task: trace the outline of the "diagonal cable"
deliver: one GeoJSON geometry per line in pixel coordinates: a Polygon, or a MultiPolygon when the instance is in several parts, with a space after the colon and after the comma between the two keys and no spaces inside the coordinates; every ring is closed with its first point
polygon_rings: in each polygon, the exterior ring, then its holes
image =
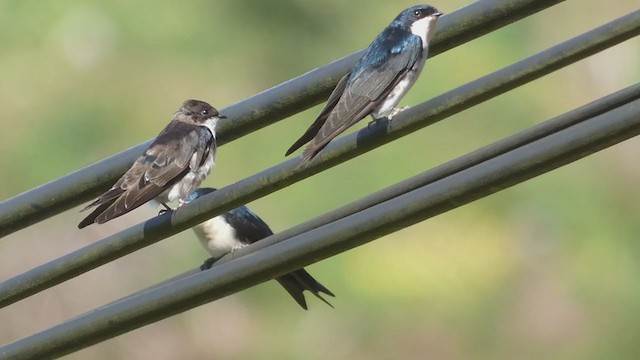
{"type": "Polygon", "coordinates": [[[275,277],[353,248],[403,228],[461,206],[582,158],[610,146],[640,134],[640,100],[634,100],[617,108],[497,156],[452,175],[329,224],[260,250],[249,256],[242,257],[168,285],[154,289],[137,296],[89,312],[41,332],[0,347],[0,359],[56,358],[231,294],[275,277]]]}
{"type": "MultiPolygon", "coordinates": [[[[145,142],[70,174],[4,201],[0,205],[0,238],[7,235],[86,202],[98,196],[118,179],[152,141],[145,142]]],[[[218,127],[218,138],[220,145],[234,140],[246,134],[274,123],[318,104],[326,98],[337,82],[356,62],[361,52],[357,52],[281,84],[221,110],[229,118],[225,121],[221,121],[218,127]]],[[[564,0],[481,0],[445,16],[440,21],[438,31],[433,40],[429,55],[434,56],[438,54],[563,1],[564,0]]]]}
{"type": "Polygon", "coordinates": [[[640,10],[634,12],[493,73],[416,106],[397,115],[391,123],[383,121],[377,126],[368,127],[334,141],[313,161],[301,168],[299,159],[292,159],[202,197],[182,207],[176,212],[159,216],[124,230],[83,248],[0,283],[0,308],[55,285],[175,234],[223,212],[257,199],[384,144],[464,110],[595,53],[637,35],[640,31],[640,10]]]}
{"type": "MultiPolygon", "coordinates": [[[[236,258],[247,255],[264,248],[359,212],[368,208],[449,176],[485,161],[574,125],[638,99],[640,99],[640,83],[626,88],[604,97],[528,129],[481,148],[477,150],[381,190],[317,217],[237,250],[231,255],[227,255],[215,262],[214,267],[236,258]]],[[[157,287],[170,283],[201,271],[200,266],[133,294],[145,292],[157,287]]]]}

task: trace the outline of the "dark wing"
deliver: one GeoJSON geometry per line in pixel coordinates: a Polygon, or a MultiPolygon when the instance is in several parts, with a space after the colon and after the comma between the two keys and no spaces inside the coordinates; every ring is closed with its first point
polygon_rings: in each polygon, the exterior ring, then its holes
{"type": "MultiPolygon", "coordinates": [[[[250,244],[274,234],[267,224],[258,216],[246,207],[242,206],[228,212],[223,215],[225,219],[236,231],[236,235],[242,242],[250,244]]],[[[308,290],[321,300],[331,306],[333,306],[319,295],[319,291],[334,297],[334,294],[317,281],[303,269],[301,269],[282,276],[276,279],[294,299],[298,304],[306,310],[307,307],[303,292],[304,290],[308,290]]]]}
{"type": "Polygon", "coordinates": [[[422,46],[420,38],[404,30],[397,28],[387,28],[371,45],[363,55],[347,83],[342,95],[329,114],[321,128],[304,151],[302,156],[306,160],[311,159],[329,143],[335,137],[357,122],[371,113],[389,94],[393,89],[407,74],[422,55],[422,46]]]}
{"type": "Polygon", "coordinates": [[[97,206],[99,207],[79,224],[79,229],[93,223],[103,223],[127,213],[154,198],[176,182],[182,179],[191,168],[200,165],[215,148],[213,136],[207,128],[188,124],[182,122],[172,121],[123,176],[118,181],[115,185],[98,199],[86,208],[97,206]]]}
{"type": "Polygon", "coordinates": [[[289,155],[298,149],[313,138],[324,124],[327,118],[338,102],[344,90],[349,79],[350,73],[348,73],[341,78],[332,92],[325,106],[312,125],[307,130],[286,152],[285,156],[289,155]]]}
{"type": "Polygon", "coordinates": [[[264,221],[245,206],[240,207],[229,211],[223,215],[226,221],[235,229],[237,238],[244,243],[250,244],[267,237],[273,234],[272,230],[269,227],[264,221]]]}
{"type": "Polygon", "coordinates": [[[111,205],[116,199],[107,200],[99,204],[97,202],[99,199],[80,211],[84,211],[93,206],[98,206],[91,214],[86,217],[79,223],[78,228],[81,229],[96,222],[95,219],[111,205]]]}

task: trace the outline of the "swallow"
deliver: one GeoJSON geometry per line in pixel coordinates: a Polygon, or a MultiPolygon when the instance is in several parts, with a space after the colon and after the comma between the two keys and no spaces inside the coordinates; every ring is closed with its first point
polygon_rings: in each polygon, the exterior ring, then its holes
{"type": "Polygon", "coordinates": [[[124,175],[107,191],[81,211],[95,207],[94,211],[77,225],[81,229],[93,223],[101,224],[125,214],[154,199],[160,203],[168,210],[173,210],[166,204],[173,201],[179,201],[178,207],[185,203],[188,195],[199,186],[213,169],[216,152],[216,142],[215,127],[218,120],[226,118],[208,103],[197,100],[186,100],[174,114],[170,122],[124,175]]]}
{"type": "Polygon", "coordinates": [[[352,125],[371,114],[375,122],[385,117],[389,120],[403,110],[395,107],[415,83],[423,68],[428,54],[429,43],[436,27],[437,20],[442,14],[434,6],[418,5],[402,11],[375,39],[369,46],[351,71],[342,77],[331,94],[324,108],[310,127],[286,152],[286,157],[305,144],[309,143],[302,153],[303,162],[311,160],[333,139],[352,125]]]}
{"type": "MultiPolygon", "coordinates": [[[[214,262],[229,253],[274,234],[268,225],[258,216],[245,206],[241,206],[206,221],[192,228],[200,243],[212,257],[201,266],[202,271],[211,268],[214,262]]],[[[307,310],[307,306],[303,291],[307,290],[329,306],[334,307],[319,294],[322,293],[334,297],[333,293],[317,281],[304,269],[299,269],[276,279],[280,284],[303,309],[307,310]]],[[[188,202],[217,190],[212,188],[199,188],[189,195],[188,202]]]]}

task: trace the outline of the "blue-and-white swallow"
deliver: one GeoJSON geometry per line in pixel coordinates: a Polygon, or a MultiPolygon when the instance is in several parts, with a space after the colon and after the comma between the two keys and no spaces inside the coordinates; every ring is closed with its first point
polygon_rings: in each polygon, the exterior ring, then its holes
{"type": "Polygon", "coordinates": [[[83,228],[94,223],[101,224],[127,213],[153,199],[164,205],[168,209],[172,209],[166,204],[178,200],[180,206],[186,202],[187,196],[200,185],[213,168],[216,152],[216,144],[215,127],[218,120],[224,117],[215,108],[205,102],[197,100],[186,100],[175,113],[171,121],[124,175],[107,191],[86,207],[83,211],[93,207],[98,207],[77,226],[83,228]]]}
{"type": "Polygon", "coordinates": [[[396,105],[414,84],[422,70],[427,58],[429,43],[436,27],[437,20],[442,14],[434,7],[427,5],[418,5],[402,11],[387,28],[382,31],[364,52],[354,68],[339,81],[318,117],[301,138],[290,147],[286,154],[290,154],[306,143],[310,142],[302,154],[303,161],[311,160],[335,137],[370,114],[375,121],[385,117],[389,119],[404,109],[397,109],[396,105]]]}
{"type": "MultiPolygon", "coordinates": [[[[193,229],[201,244],[212,257],[203,264],[201,269],[205,270],[210,268],[214,262],[229,253],[274,234],[268,225],[258,216],[245,206],[241,206],[197,225],[193,229]]],[[[276,279],[301,307],[306,310],[307,306],[303,291],[307,290],[331,307],[334,307],[319,294],[322,293],[334,297],[333,293],[317,281],[304,269],[299,269],[276,279]]],[[[192,201],[217,189],[211,188],[200,188],[189,195],[188,201],[192,201]]]]}

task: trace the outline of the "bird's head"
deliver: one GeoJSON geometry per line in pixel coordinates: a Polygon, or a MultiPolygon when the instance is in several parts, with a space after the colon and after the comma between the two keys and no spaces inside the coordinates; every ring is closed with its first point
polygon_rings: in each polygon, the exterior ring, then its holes
{"type": "Polygon", "coordinates": [[[202,124],[210,120],[214,120],[223,119],[227,116],[220,115],[217,109],[207,103],[203,101],[197,100],[186,100],[182,105],[178,111],[179,114],[185,116],[192,121],[197,124],[202,124]]]}
{"type": "Polygon", "coordinates": [[[403,11],[398,15],[394,21],[394,24],[403,28],[413,33],[414,35],[419,36],[425,41],[429,41],[433,33],[438,18],[443,15],[443,14],[434,7],[429,5],[417,5],[403,11]]]}

